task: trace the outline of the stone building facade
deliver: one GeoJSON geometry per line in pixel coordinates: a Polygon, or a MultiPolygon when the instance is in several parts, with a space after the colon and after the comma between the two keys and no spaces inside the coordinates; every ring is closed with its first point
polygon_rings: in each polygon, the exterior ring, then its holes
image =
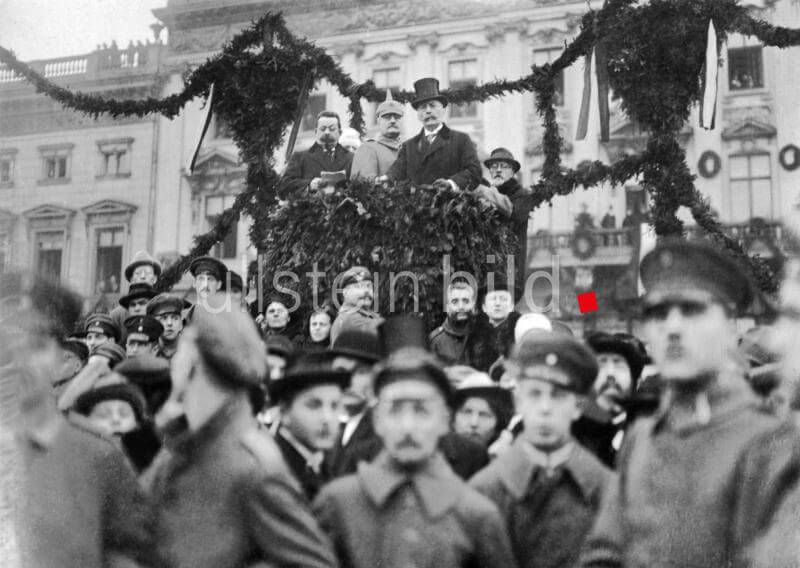
{"type": "MultiPolygon", "coordinates": [[[[32,92],[31,88],[0,73],[0,179],[10,159],[13,174],[0,208],[0,235],[6,262],[45,268],[55,264],[56,232],[61,231],[61,276],[83,292],[94,293],[101,278],[97,271],[104,235],[98,226],[123,227],[122,256],[146,247],[167,260],[190,249],[193,236],[206,230],[242,188],[244,169],[224,125],[214,120],[192,175],[185,170],[202,112],[202,101],[194,101],[174,121],[161,117],[124,121],[82,119],[32,92]],[[97,173],[105,141],[113,141],[111,149],[129,147],[130,176],[105,179],[97,173]],[[48,179],[49,155],[67,151],[70,181],[48,179]],[[38,115],[53,115],[45,127],[38,115]]],[[[410,89],[417,78],[436,75],[444,88],[526,75],[532,65],[554,60],[576,31],[588,4],[582,0],[167,0],[163,8],[153,11],[169,38],[143,47],[148,53],[142,65],[89,72],[95,53],[86,56],[88,70],[53,77],[76,90],[148,89],[163,96],[181,90],[183,73],[206,60],[245,25],[267,11],[283,11],[291,29],[323,46],[357,82],[371,79],[380,87],[410,89]]],[[[686,126],[682,136],[697,183],[723,221],[748,248],[769,257],[780,257],[782,235],[777,220],[798,202],[800,121],[794,98],[800,84],[800,50],[762,47],[755,39],[733,35],[723,48],[716,130],[702,131],[695,116],[686,126]]],[[[629,318],[626,308],[637,291],[636,265],[642,239],[640,223],[646,216],[647,199],[633,179],[623,186],[579,190],[535,212],[531,217],[528,270],[549,272],[561,289],[557,317],[579,320],[574,294],[590,288],[599,291],[601,309],[593,325],[607,317],[614,327],[629,318]]],[[[482,104],[449,108],[448,125],[471,134],[482,157],[498,146],[508,147],[523,165],[520,176],[526,185],[536,181],[542,164],[541,127],[531,94],[509,96],[482,104]]],[[[595,119],[585,140],[574,140],[583,82],[583,61],[578,61],[559,78],[558,117],[567,142],[563,159],[569,167],[594,158],[609,162],[643,147],[645,135],[612,103],[611,141],[600,143],[595,119]]],[[[314,116],[322,109],[336,110],[347,120],[347,100],[323,81],[310,96],[296,148],[308,146],[313,138],[314,116]]],[[[256,255],[247,240],[248,219],[242,219],[234,234],[214,252],[239,271],[256,255]]],[[[800,6],[791,0],[749,0],[757,16],[789,27],[800,27],[800,6]]],[[[421,127],[409,107],[404,129],[410,137],[421,127]]],[[[374,128],[374,104],[364,104],[368,127],[374,128]]]]}

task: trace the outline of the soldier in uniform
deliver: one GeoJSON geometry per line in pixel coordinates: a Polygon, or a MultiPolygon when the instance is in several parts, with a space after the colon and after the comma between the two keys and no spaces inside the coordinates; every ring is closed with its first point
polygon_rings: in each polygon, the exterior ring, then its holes
{"type": "Polygon", "coordinates": [[[177,349],[178,339],[184,327],[183,310],[191,307],[184,299],[179,296],[163,293],[151,299],[147,306],[146,315],[153,317],[160,322],[164,330],[159,339],[159,344],[156,355],[170,361],[177,349]]]}
{"type": "Polygon", "coordinates": [[[157,505],[155,512],[156,552],[163,567],[170,568],[228,568],[254,566],[338,567],[330,544],[310,511],[300,487],[287,467],[273,439],[266,433],[259,430],[249,402],[249,390],[260,385],[268,374],[268,364],[262,342],[248,315],[237,311],[212,314],[198,309],[192,323],[181,336],[178,350],[172,361],[173,387],[170,399],[162,410],[158,420],[172,423],[183,414],[185,432],[171,437],[143,479],[157,505]]]}
{"type": "Polygon", "coordinates": [[[86,342],[91,354],[99,346],[107,342],[119,343],[121,336],[121,329],[113,319],[106,314],[96,313],[88,316],[85,323],[86,342]]]}
{"type": "Polygon", "coordinates": [[[376,330],[382,319],[379,314],[373,311],[373,304],[374,296],[372,274],[364,267],[356,266],[349,269],[344,273],[341,283],[343,302],[338,314],[332,325],[330,333],[331,346],[335,343],[338,336],[346,327],[362,327],[371,330],[376,330]]]}
{"type": "Polygon", "coordinates": [[[737,343],[736,316],[748,308],[754,295],[749,280],[734,261],[707,245],[677,240],[662,242],[642,259],[640,271],[647,293],[643,301],[643,333],[664,388],[660,409],[655,415],[637,420],[627,433],[628,439],[617,458],[618,478],[607,486],[597,521],[586,542],[581,564],[588,567],[639,566],[733,566],[742,560],[742,553],[770,524],[780,497],[794,480],[797,463],[773,449],[787,436],[797,438],[798,432],[758,409],[758,401],[743,377],[742,364],[736,354],[737,343]]]}
{"type": "Polygon", "coordinates": [[[516,348],[509,365],[515,375],[516,385],[514,394],[517,412],[522,418],[524,429],[508,451],[471,479],[470,484],[497,504],[507,524],[517,561],[521,567],[551,567],[572,566],[578,558],[581,545],[591,527],[600,504],[603,488],[612,474],[595,456],[576,443],[570,432],[571,426],[581,413],[581,407],[597,374],[598,366],[594,354],[580,342],[570,336],[551,334],[527,335],[516,348]]]}
{"type": "Polygon", "coordinates": [[[155,354],[159,345],[159,339],[162,334],[164,329],[160,322],[154,317],[146,315],[135,315],[128,317],[125,321],[125,328],[127,333],[126,346],[126,356],[129,358],[138,356],[144,354],[155,354]]]}
{"type": "MultiPolygon", "coordinates": [[[[228,270],[226,266],[216,258],[209,256],[202,256],[193,260],[189,267],[189,271],[194,278],[193,286],[196,293],[196,299],[195,303],[188,311],[186,317],[187,322],[191,321],[198,305],[207,311],[213,305],[209,303],[213,297],[222,306],[222,296],[216,294],[222,288],[225,276],[228,270]]],[[[217,312],[219,307],[214,303],[212,312],[217,312]]]]}
{"type": "Polygon", "coordinates": [[[401,137],[401,121],[404,114],[404,105],[393,99],[391,91],[387,90],[386,99],[378,107],[376,111],[376,118],[380,131],[376,137],[365,140],[357,149],[353,158],[351,177],[373,180],[379,176],[387,175],[389,169],[396,159],[402,142],[401,137]]]}
{"type": "Polygon", "coordinates": [[[334,370],[332,366],[333,355],[322,352],[303,355],[289,367],[283,377],[270,383],[269,388],[270,400],[280,406],[280,422],[275,435],[275,440],[287,464],[299,482],[309,500],[313,499],[321,487],[331,478],[328,452],[333,449],[339,436],[342,393],[351,375],[343,369],[334,370]]]}
{"type": "Polygon", "coordinates": [[[451,387],[444,372],[429,352],[415,347],[403,347],[393,353],[375,377],[377,401],[374,416],[375,429],[383,442],[383,450],[373,462],[360,464],[357,473],[336,480],[322,489],[313,505],[325,530],[331,535],[343,566],[350,568],[425,566],[451,568],[471,566],[513,568],[515,564],[506,529],[495,505],[456,476],[438,450],[439,439],[449,430],[451,387]]]}

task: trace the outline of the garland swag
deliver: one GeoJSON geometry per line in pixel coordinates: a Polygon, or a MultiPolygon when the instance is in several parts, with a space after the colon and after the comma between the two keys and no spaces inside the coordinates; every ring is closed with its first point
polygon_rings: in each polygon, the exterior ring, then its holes
{"type": "MultiPolygon", "coordinates": [[[[772,294],[779,287],[774,274],[759,257],[749,257],[739,244],[725,235],[706,201],[696,188],[677,135],[701,95],[699,77],[704,61],[706,29],[712,19],[721,43],[731,31],[758,37],[765,45],[783,48],[800,45],[800,30],[774,26],[751,16],[738,0],[654,0],[639,6],[635,0],[607,0],[602,9],[584,14],[578,34],[553,63],[533,67],[530,74],[515,80],[501,80],[444,91],[454,104],[485,101],[511,93],[533,92],[544,127],[543,147],[545,159],[540,180],[532,187],[537,208],[557,195],[567,195],[580,186],[587,188],[606,182],[616,184],[637,176],[653,198],[652,222],[658,236],[682,235],[685,227],[675,214],[680,207],[687,207],[700,227],[748,268],[763,291],[772,294]],[[563,140],[559,132],[554,104],[556,75],[598,47],[605,50],[609,83],[623,110],[650,135],[646,150],[610,165],[594,162],[570,169],[561,166],[563,140]]],[[[243,161],[248,165],[246,188],[207,234],[197,236],[192,250],[164,272],[157,286],[163,291],[175,283],[192,259],[207,253],[228,232],[239,214],[246,213],[255,219],[250,236],[279,267],[287,264],[289,252],[279,244],[280,217],[275,211],[275,186],[279,178],[273,167],[273,156],[296,112],[301,89],[311,90],[318,79],[325,79],[349,99],[350,125],[362,133],[365,129],[361,101],[382,102],[385,93],[370,81],[357,85],[323,49],[292,35],[280,14],[268,13],[224,45],[223,49],[187,76],[182,92],[160,99],[116,100],[68,90],[56,85],[19,60],[7,49],[0,47],[0,62],[66,107],[95,117],[105,113],[115,117],[159,113],[172,119],[190,99],[207,96],[212,83],[218,91],[214,110],[230,124],[243,161]]],[[[312,256],[320,240],[303,238],[298,224],[292,234],[310,247],[306,253],[312,256]]],[[[393,98],[408,103],[415,93],[401,90],[393,98]]],[[[458,195],[450,197],[465,207],[470,198],[458,195]]],[[[316,220],[312,217],[302,228],[313,233],[316,220]]]]}

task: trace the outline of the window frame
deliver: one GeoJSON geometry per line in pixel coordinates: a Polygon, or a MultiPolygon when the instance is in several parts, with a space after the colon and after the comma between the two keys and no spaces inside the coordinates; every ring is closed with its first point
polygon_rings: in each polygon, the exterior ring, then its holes
{"type": "Polygon", "coordinates": [[[40,146],[38,148],[41,166],[40,177],[36,184],[40,185],[54,185],[67,184],[71,182],[72,166],[72,152],[74,148],[74,143],[40,146]],[[64,159],[64,176],[60,176],[48,177],[48,161],[52,159],[55,160],[54,167],[58,168],[58,160],[64,159]]]}
{"type": "Polygon", "coordinates": [[[754,150],[745,152],[735,152],[728,155],[728,182],[729,216],[733,222],[742,222],[734,219],[734,196],[733,187],[734,182],[747,182],[748,188],[748,208],[749,214],[744,221],[748,221],[755,217],[764,217],[761,215],[754,215],[754,203],[753,182],[758,181],[769,180],[769,213],[766,220],[774,220],[774,183],[773,178],[774,174],[773,159],[771,152],[764,150],[754,150]],[[752,177],[752,158],[756,156],[766,157],[769,168],[769,176],[752,177]],[[734,178],[732,165],[735,158],[747,158],[747,165],[748,177],[743,177],[734,178]]]}
{"type": "Polygon", "coordinates": [[[127,246],[129,226],[123,223],[99,223],[91,225],[92,236],[91,245],[91,268],[92,282],[91,286],[92,294],[99,294],[101,293],[97,288],[99,261],[98,257],[100,250],[100,236],[101,232],[109,230],[119,232],[121,236],[120,255],[120,269],[117,275],[118,287],[117,291],[109,290],[101,292],[107,294],[121,294],[123,287],[125,262],[127,246]]]}
{"type": "Polygon", "coordinates": [[[67,230],[58,228],[44,228],[33,231],[33,272],[38,276],[42,276],[40,271],[41,249],[40,245],[41,237],[48,234],[57,235],[61,237],[53,240],[60,244],[60,248],[56,249],[45,249],[48,250],[60,250],[59,268],[57,275],[57,283],[61,283],[64,277],[68,243],[67,230]]]}
{"type": "MultiPolygon", "coordinates": [[[[395,93],[399,92],[402,88],[403,74],[403,69],[400,63],[395,64],[387,63],[380,66],[374,67],[371,72],[370,76],[377,88],[384,92],[388,89],[395,93]],[[379,85],[375,80],[376,73],[396,70],[397,74],[397,83],[390,85],[379,85]]],[[[370,113],[371,121],[370,126],[375,127],[377,124],[377,109],[380,104],[379,102],[370,103],[371,108],[370,113]]]]}
{"type": "Polygon", "coordinates": [[[764,59],[764,52],[763,45],[758,44],[752,45],[728,46],[726,53],[728,92],[735,94],[760,90],[766,88],[765,64],[764,59]],[[741,53],[758,50],[758,72],[760,80],[760,84],[755,83],[751,86],[744,86],[734,87],[732,83],[733,79],[732,73],[733,73],[732,57],[731,56],[732,52],[737,53],[741,53]]]}
{"type": "MultiPolygon", "coordinates": [[[[214,225],[219,216],[231,206],[238,195],[227,193],[216,193],[207,195],[203,197],[203,215],[206,221],[206,230],[210,230],[214,225]],[[209,201],[213,199],[221,199],[221,209],[219,213],[211,216],[208,212],[209,201]]],[[[241,220],[241,215],[236,220],[234,225],[223,240],[213,245],[211,255],[221,260],[235,259],[239,251],[239,224],[241,220]],[[231,245],[226,241],[233,238],[233,252],[231,256],[224,256],[227,246],[231,245]]]]}
{"type": "Polygon", "coordinates": [[[9,176],[7,180],[3,180],[0,176],[0,188],[10,188],[14,186],[15,178],[16,159],[17,149],[15,148],[8,148],[4,149],[0,149],[0,173],[2,170],[2,163],[6,162],[9,163],[9,176]]]}
{"type": "MultiPolygon", "coordinates": [[[[478,85],[481,75],[481,59],[478,54],[472,54],[464,53],[447,59],[445,63],[445,74],[448,89],[458,88],[467,84],[478,85]],[[454,64],[462,64],[474,61],[475,69],[475,75],[473,84],[466,80],[460,79],[453,80],[451,77],[451,69],[454,64]]],[[[474,122],[482,119],[482,105],[476,102],[472,102],[465,105],[456,105],[452,103],[448,105],[446,117],[447,121],[458,122],[474,122]],[[475,110],[474,115],[464,114],[454,116],[453,111],[461,106],[474,107],[475,110]]]]}
{"type": "MultiPolygon", "coordinates": [[[[327,93],[321,92],[316,92],[309,95],[303,115],[301,119],[300,132],[302,134],[311,134],[315,132],[316,128],[316,118],[319,112],[326,110],[328,101],[327,93]],[[317,99],[322,98],[322,106],[321,110],[314,112],[311,111],[311,100],[316,98],[317,99]],[[313,125],[310,129],[306,128],[306,120],[308,119],[313,120],[313,125]]],[[[341,126],[344,128],[344,124],[341,126]]]]}
{"type": "Polygon", "coordinates": [[[109,179],[118,179],[131,177],[132,173],[131,168],[132,146],[134,138],[122,138],[101,140],[97,141],[98,155],[100,160],[96,179],[100,180],[109,179]],[[116,171],[109,173],[108,166],[108,156],[116,155],[116,171]],[[124,163],[122,158],[124,155],[124,163]]]}

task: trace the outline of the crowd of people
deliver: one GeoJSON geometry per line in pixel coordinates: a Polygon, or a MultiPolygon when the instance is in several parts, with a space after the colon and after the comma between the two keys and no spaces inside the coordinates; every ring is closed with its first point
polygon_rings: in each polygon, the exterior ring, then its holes
{"type": "MultiPolygon", "coordinates": [[[[339,311],[327,305],[310,313],[302,338],[287,334],[294,307],[280,294],[269,295],[260,312],[247,303],[244,280],[214,257],[199,257],[191,263],[195,300],[153,290],[162,267],[150,254],[138,252],[124,271],[129,290],[110,313],[81,314],[81,299],[58,285],[12,273],[1,278],[0,453],[3,457],[0,556],[11,565],[39,567],[417,567],[788,567],[800,565],[800,348],[800,276],[788,270],[778,321],[741,332],[736,322],[753,304],[756,290],[738,264],[706,243],[666,240],[642,259],[641,336],[597,330],[578,337],[570,326],[537,312],[517,313],[518,285],[513,279],[482,288],[460,277],[443,284],[446,299],[442,325],[429,332],[419,314],[393,315],[374,312],[372,275],[366,267],[352,266],[342,277],[339,311]]],[[[436,123],[433,142],[422,134],[403,144],[375,141],[376,176],[411,177],[422,184],[420,145],[436,146],[438,136],[460,148],[458,175],[445,173],[438,158],[427,165],[433,183],[467,191],[481,172],[470,141],[436,123]],[[380,157],[393,146],[398,156],[389,166],[380,157]]],[[[310,162],[337,161],[342,150],[324,144],[339,119],[322,113],[319,147],[293,159],[286,171],[294,191],[325,191],[324,171],[309,177],[310,162]]],[[[520,167],[506,150],[498,149],[488,161],[501,182],[487,186],[485,200],[515,199],[501,189],[520,167]]],[[[416,105],[423,114],[446,103],[434,84],[422,81],[416,105]]],[[[387,129],[402,116],[402,106],[388,100],[387,129]]]]}

